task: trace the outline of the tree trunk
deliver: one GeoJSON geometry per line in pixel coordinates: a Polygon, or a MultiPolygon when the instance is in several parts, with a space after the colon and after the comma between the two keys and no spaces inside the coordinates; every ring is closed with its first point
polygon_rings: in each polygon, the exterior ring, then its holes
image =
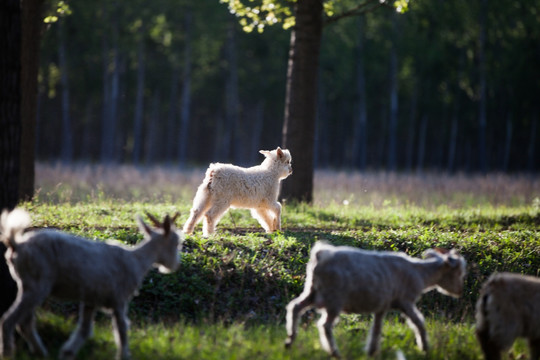
{"type": "Polygon", "coordinates": [[[422,118],[420,127],[419,132],[419,141],[417,157],[417,174],[421,174],[422,173],[424,168],[425,152],[426,137],[427,131],[427,126],[428,120],[426,115],[425,114],[422,118]]]}
{"type": "Polygon", "coordinates": [[[478,148],[479,170],[483,173],[487,172],[486,143],[486,130],[487,126],[486,113],[486,66],[485,55],[486,33],[487,2],[487,0],[482,0],[481,4],[479,46],[479,86],[480,90],[479,97],[479,139],[478,148]]]}
{"type": "Polygon", "coordinates": [[[192,28],[192,14],[189,8],[185,15],[185,38],[184,61],[183,78],[182,87],[181,102],[180,125],[180,130],[178,148],[178,157],[180,165],[183,166],[186,164],[187,152],[189,141],[188,135],[191,113],[191,87],[192,65],[192,50],[191,46],[192,28]]]}
{"type": "Polygon", "coordinates": [[[397,133],[398,111],[398,72],[397,55],[396,44],[398,40],[397,37],[398,32],[397,29],[397,13],[392,13],[392,26],[393,30],[392,37],[392,43],[390,55],[390,106],[389,127],[388,155],[387,168],[391,171],[396,171],[396,153],[397,133]]]}
{"type": "Polygon", "coordinates": [[[109,163],[115,161],[115,134],[116,128],[119,93],[119,81],[120,69],[118,29],[117,19],[113,19],[112,37],[113,41],[112,58],[112,74],[109,75],[109,58],[108,53],[109,49],[104,48],[104,53],[105,61],[104,66],[105,76],[104,74],[105,87],[104,96],[106,97],[105,104],[105,115],[103,119],[102,126],[101,161],[105,163],[109,163]]]}
{"type": "Polygon", "coordinates": [[[143,26],[139,31],[139,39],[137,61],[137,83],[136,98],[134,120],[133,143],[132,158],[133,164],[139,164],[141,159],[142,149],[143,119],[144,113],[144,100],[145,78],[145,56],[144,35],[143,26]]]}
{"type": "Polygon", "coordinates": [[[415,137],[416,133],[415,131],[418,94],[418,84],[416,80],[413,86],[413,90],[411,100],[408,130],[406,154],[406,172],[412,172],[414,151],[415,137]]]}
{"type": "Polygon", "coordinates": [[[20,0],[3,0],[0,6],[0,50],[1,54],[0,59],[0,139],[0,210],[7,208],[11,209],[15,207],[18,201],[20,165],[21,135],[21,37],[21,15],[20,0]]]}
{"type": "Polygon", "coordinates": [[[506,127],[505,142],[503,158],[502,169],[503,172],[506,172],[508,169],[509,162],[511,150],[512,134],[513,130],[512,121],[512,117],[511,113],[508,113],[506,119],[506,127]]]}
{"type": "Polygon", "coordinates": [[[281,198],[290,200],[310,202],[313,200],[313,184],[314,138],[317,96],[317,80],[322,29],[322,0],[298,0],[295,5],[296,15],[296,23],[291,33],[287,78],[284,122],[283,127],[283,146],[291,151],[294,163],[294,172],[292,176],[283,182],[281,198]]]}
{"type": "Polygon", "coordinates": [[[148,133],[146,139],[146,161],[150,164],[156,161],[157,157],[158,149],[158,145],[160,142],[158,126],[160,119],[160,113],[159,109],[160,105],[160,94],[157,90],[154,95],[151,107],[152,107],[150,121],[148,128],[148,133]]]}
{"type": "Polygon", "coordinates": [[[68,77],[68,69],[66,56],[65,23],[64,25],[65,19],[60,18],[57,24],[58,28],[59,46],[58,50],[59,60],[59,65],[61,76],[62,98],[62,125],[61,148],[61,159],[63,163],[70,163],[73,158],[73,148],[72,127],[70,115],[70,97],[68,77]]]}
{"type": "Polygon", "coordinates": [[[228,150],[236,163],[242,163],[242,147],[240,143],[243,139],[243,128],[240,123],[239,108],[238,66],[237,51],[236,20],[231,18],[229,24],[227,35],[225,53],[226,51],[227,71],[225,102],[225,125],[232,133],[233,142],[228,150]]]}
{"type": "Polygon", "coordinates": [[[20,113],[22,126],[21,131],[19,194],[20,200],[28,200],[32,198],[34,193],[35,169],[36,118],[37,116],[38,74],[40,53],[40,46],[42,27],[43,0],[26,0],[22,2],[22,25],[21,68],[21,106],[20,113]]]}
{"type": "Polygon", "coordinates": [[[536,137],[538,118],[538,113],[536,110],[532,119],[530,132],[530,136],[528,148],[528,161],[527,165],[528,171],[532,173],[537,169],[537,165],[535,161],[535,151],[536,137]]]}
{"type": "Polygon", "coordinates": [[[352,165],[363,171],[366,167],[367,117],[367,104],[365,82],[364,59],[364,28],[363,26],[364,18],[359,16],[358,23],[358,36],[356,60],[357,75],[356,79],[357,87],[357,98],[355,118],[353,133],[352,156],[352,165]]]}

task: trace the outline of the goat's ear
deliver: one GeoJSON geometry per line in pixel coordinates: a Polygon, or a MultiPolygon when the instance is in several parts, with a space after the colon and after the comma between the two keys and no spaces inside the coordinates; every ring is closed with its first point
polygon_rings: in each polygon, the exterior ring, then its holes
{"type": "Polygon", "coordinates": [[[155,227],[161,227],[161,222],[154,216],[148,212],[146,212],[147,217],[149,218],[155,227]]]}
{"type": "Polygon", "coordinates": [[[167,214],[165,218],[162,226],[164,230],[164,235],[168,235],[170,233],[171,227],[171,219],[169,215],[167,214]]]}
{"type": "Polygon", "coordinates": [[[278,158],[281,159],[284,157],[284,154],[281,148],[280,147],[276,147],[278,148],[276,149],[278,158]]]}
{"type": "Polygon", "coordinates": [[[271,153],[270,151],[265,150],[261,150],[258,152],[262,154],[266,157],[269,157],[271,153]]]}
{"type": "Polygon", "coordinates": [[[440,258],[442,257],[440,252],[439,252],[434,249],[429,249],[423,252],[423,258],[427,259],[432,258],[440,258]]]}
{"type": "Polygon", "coordinates": [[[146,235],[151,235],[152,231],[152,229],[142,220],[141,216],[138,216],[137,219],[140,231],[144,233],[146,235]]]}

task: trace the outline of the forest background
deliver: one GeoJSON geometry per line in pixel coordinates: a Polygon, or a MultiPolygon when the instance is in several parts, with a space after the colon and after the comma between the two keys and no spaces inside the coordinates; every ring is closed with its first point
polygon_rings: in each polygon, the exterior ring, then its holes
{"type": "MultiPolygon", "coordinates": [[[[237,17],[218,1],[69,1],[69,12],[46,26],[41,45],[36,140],[36,160],[71,162],[78,161],[143,164],[158,163],[184,166],[203,164],[213,161],[231,161],[243,166],[260,162],[259,149],[271,149],[281,144],[288,51],[290,33],[279,25],[265,28],[264,32],[245,32],[237,17]]],[[[327,15],[321,44],[314,158],[316,168],[380,169],[412,171],[432,170],[474,172],[497,171],[537,171],[540,167],[537,139],[540,104],[540,1],[515,2],[510,0],[478,1],[414,0],[405,14],[399,14],[391,7],[383,7],[360,16],[332,21],[327,15]]],[[[343,0],[333,2],[335,13],[355,2],[343,0]]]]}

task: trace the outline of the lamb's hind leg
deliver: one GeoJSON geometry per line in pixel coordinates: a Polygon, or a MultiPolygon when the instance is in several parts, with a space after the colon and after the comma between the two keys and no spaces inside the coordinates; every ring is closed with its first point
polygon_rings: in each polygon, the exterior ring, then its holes
{"type": "Polygon", "coordinates": [[[308,308],[312,306],[314,299],[314,292],[304,292],[298,297],[290,302],[287,306],[286,324],[287,334],[287,338],[285,342],[286,348],[289,348],[294,341],[296,337],[298,325],[299,318],[308,308]]]}
{"type": "Polygon", "coordinates": [[[59,358],[63,360],[74,359],[78,351],[84,343],[86,339],[92,335],[93,331],[93,321],[95,313],[95,308],[91,306],[81,303],[79,313],[79,319],[77,327],[75,331],[71,335],[68,341],[63,345],[61,349],[59,358]]]}
{"type": "Polygon", "coordinates": [[[47,351],[36,329],[35,322],[35,315],[33,312],[20,321],[18,326],[18,330],[25,340],[29,346],[31,353],[33,353],[43,357],[47,356],[47,351]]]}
{"type": "Polygon", "coordinates": [[[323,309],[318,324],[320,339],[321,344],[324,350],[325,350],[333,357],[340,358],[339,352],[333,336],[333,327],[339,313],[333,310],[327,309],[323,309]]]}
{"type": "Polygon", "coordinates": [[[382,325],[385,314],[385,312],[375,313],[372,326],[370,330],[366,347],[366,350],[369,356],[372,356],[378,352],[380,344],[380,340],[382,331],[382,325]]]}
{"type": "MultiPolygon", "coordinates": [[[[20,328],[24,335],[31,332],[29,328],[36,307],[40,305],[48,293],[47,289],[38,289],[38,291],[25,291],[20,295],[21,290],[19,290],[19,294],[13,305],[4,315],[1,320],[1,337],[0,356],[8,357],[12,355],[14,351],[14,330],[18,324],[23,324],[20,328]]],[[[29,343],[30,346],[42,344],[34,349],[38,355],[47,356],[47,351],[41,342],[36,332],[35,334],[39,340],[35,344],[29,343]]],[[[29,341],[32,341],[32,336],[29,341]]]]}
{"type": "Polygon", "coordinates": [[[203,183],[198,189],[194,199],[192,208],[190,212],[190,216],[186,222],[183,229],[184,233],[189,234],[193,233],[194,229],[196,225],[202,218],[208,210],[210,206],[211,202],[211,197],[208,189],[207,184],[203,183]]]}
{"type": "Polygon", "coordinates": [[[228,209],[230,205],[228,202],[216,201],[212,205],[205,215],[203,222],[203,236],[209,236],[215,232],[215,228],[217,224],[223,215],[228,209]]]}

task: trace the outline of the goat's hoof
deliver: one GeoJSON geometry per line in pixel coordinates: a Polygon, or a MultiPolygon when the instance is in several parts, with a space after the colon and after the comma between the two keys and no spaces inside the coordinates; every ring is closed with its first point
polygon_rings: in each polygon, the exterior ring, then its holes
{"type": "Polygon", "coordinates": [[[290,349],[293,342],[294,341],[290,338],[287,338],[284,343],[284,345],[286,349],[290,349]]]}

